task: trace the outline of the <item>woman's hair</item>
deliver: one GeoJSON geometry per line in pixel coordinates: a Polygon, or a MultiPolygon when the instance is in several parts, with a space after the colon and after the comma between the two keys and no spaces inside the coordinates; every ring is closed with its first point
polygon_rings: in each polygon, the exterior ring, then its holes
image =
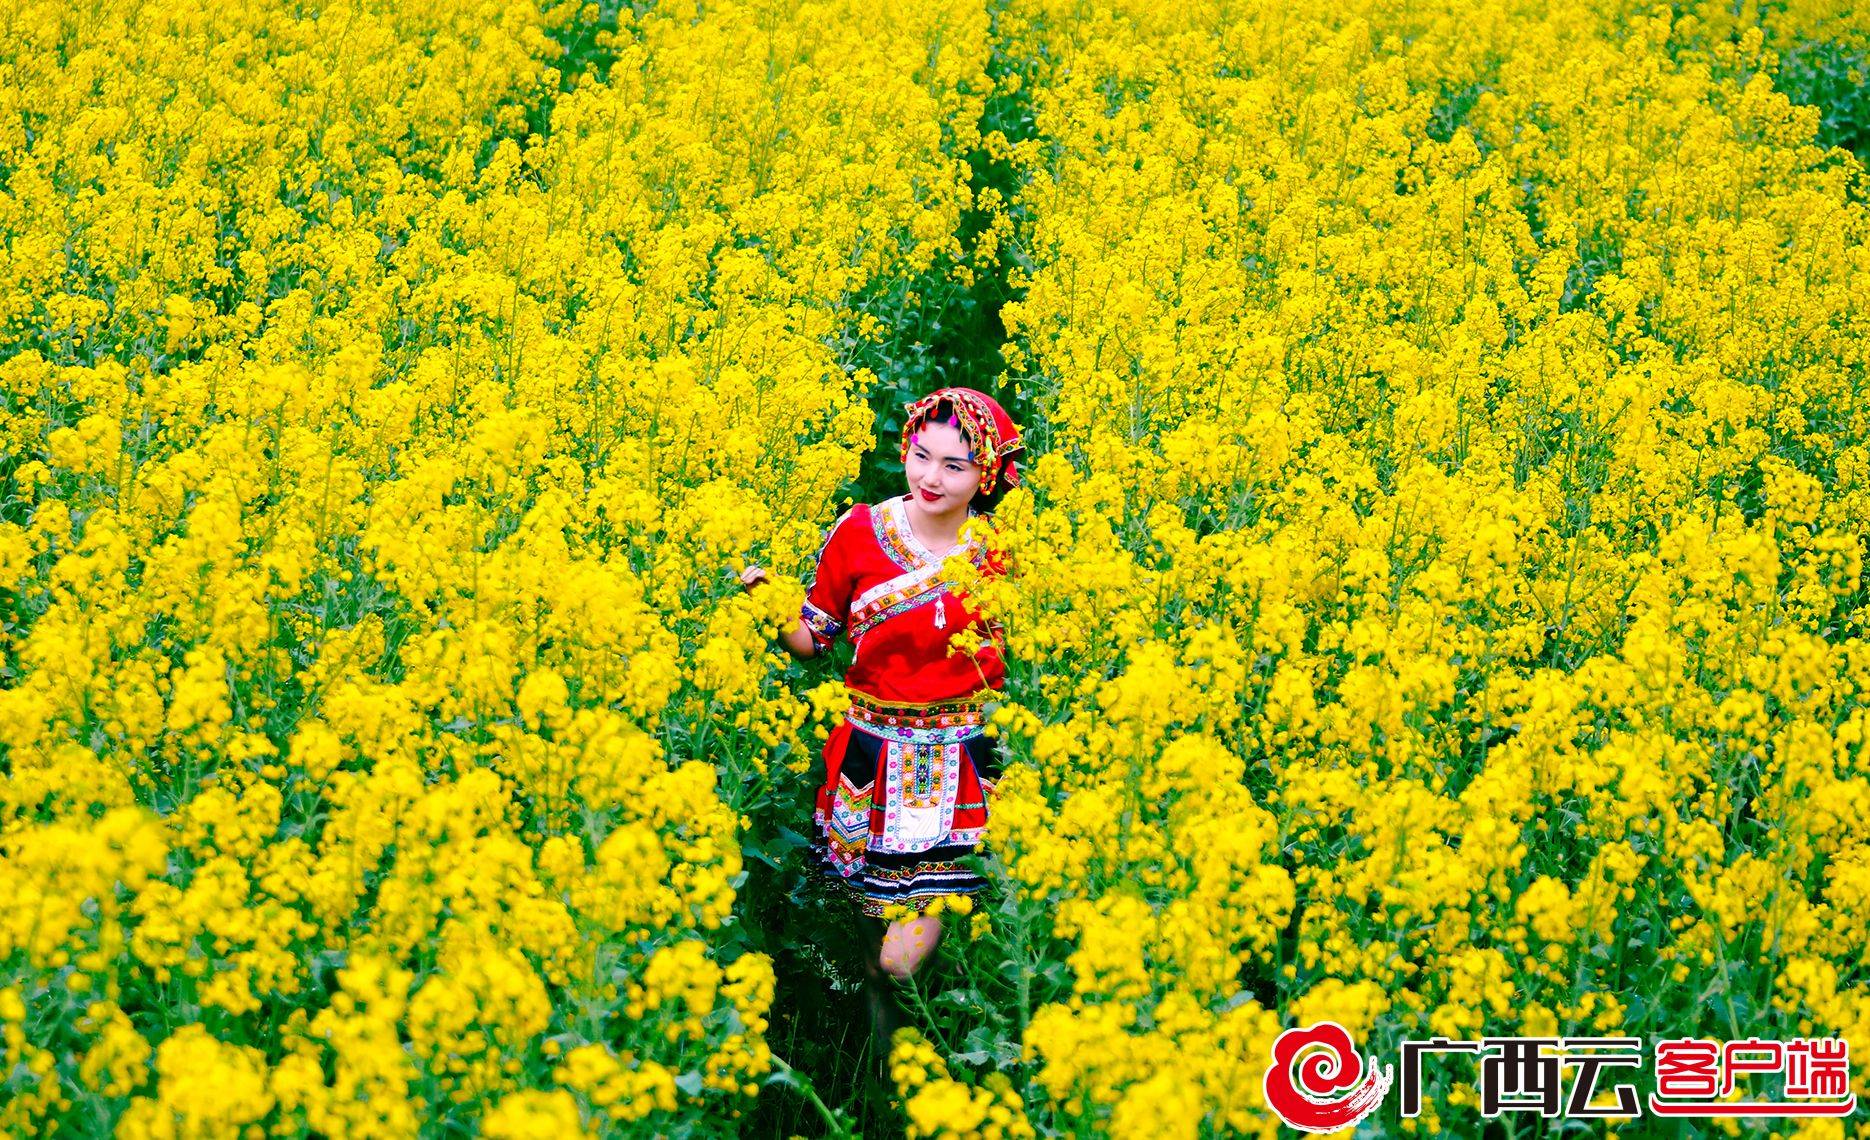
{"type": "MultiPolygon", "coordinates": [[[[943,424],[954,427],[965,439],[969,439],[970,448],[976,462],[985,472],[985,465],[981,463],[980,448],[977,442],[971,440],[951,401],[945,398],[923,419],[923,424],[943,424]]],[[[969,505],[974,509],[990,515],[1009,489],[1005,478],[999,480],[991,493],[976,493],[969,505]]]]}

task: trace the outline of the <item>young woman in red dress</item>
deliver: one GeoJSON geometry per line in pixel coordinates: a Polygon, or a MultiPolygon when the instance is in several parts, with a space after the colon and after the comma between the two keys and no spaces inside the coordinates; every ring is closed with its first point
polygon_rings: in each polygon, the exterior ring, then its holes
{"type": "MultiPolygon", "coordinates": [[[[1004,570],[979,541],[962,534],[967,519],[985,516],[1020,475],[1014,456],[1022,447],[1018,428],[997,402],[978,390],[950,387],[910,404],[900,443],[909,493],[875,504],[855,504],[836,521],[825,540],[798,624],[782,638],[790,653],[803,660],[826,650],[841,633],[856,647],[846,678],[852,704],[825,744],[825,777],[816,795],[814,850],[823,871],[847,889],[868,916],[882,920],[890,903],[906,907],[913,917],[894,919],[882,933],[876,966],[900,979],[910,977],[932,951],[941,931],[939,916],[924,913],[934,897],[980,891],[983,881],[957,861],[975,851],[985,827],[989,795],[1000,768],[993,739],[983,733],[982,703],[1004,684],[1003,631],[951,592],[940,570],[945,557],[962,552],[987,576],[1004,570]]],[[[749,590],[765,579],[764,570],[752,565],[741,576],[749,590]]]]}

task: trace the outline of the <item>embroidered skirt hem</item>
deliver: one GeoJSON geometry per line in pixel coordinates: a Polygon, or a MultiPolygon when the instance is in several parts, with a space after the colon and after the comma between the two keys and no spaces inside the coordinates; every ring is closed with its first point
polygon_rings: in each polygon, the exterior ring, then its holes
{"type": "Polygon", "coordinates": [[[941,849],[948,857],[935,859],[919,858],[901,867],[881,866],[880,862],[893,857],[880,854],[867,861],[865,870],[847,879],[820,851],[819,869],[830,881],[844,891],[866,916],[883,918],[886,907],[893,905],[901,906],[920,916],[937,897],[959,894],[975,895],[985,886],[985,881],[959,863],[958,858],[976,853],[975,844],[941,849]]]}

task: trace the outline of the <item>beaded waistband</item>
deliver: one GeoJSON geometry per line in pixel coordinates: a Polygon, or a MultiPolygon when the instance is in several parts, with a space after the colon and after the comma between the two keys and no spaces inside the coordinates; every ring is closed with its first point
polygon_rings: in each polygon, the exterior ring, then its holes
{"type": "Polygon", "coordinates": [[[875,728],[937,729],[979,726],[983,724],[983,700],[978,696],[924,704],[886,703],[852,690],[848,715],[851,722],[875,728]]]}

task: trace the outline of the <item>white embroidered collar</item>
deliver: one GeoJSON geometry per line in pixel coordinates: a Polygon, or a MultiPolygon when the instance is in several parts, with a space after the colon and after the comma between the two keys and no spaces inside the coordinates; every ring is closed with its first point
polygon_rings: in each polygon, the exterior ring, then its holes
{"type": "MultiPolygon", "coordinates": [[[[900,542],[919,564],[938,563],[955,553],[965,551],[971,553],[980,545],[973,538],[965,538],[943,555],[935,555],[919,540],[910,524],[907,508],[910,496],[905,494],[886,501],[882,506],[884,527],[900,542]]],[[[969,519],[977,518],[981,513],[970,506],[968,510],[969,519]]]]}

